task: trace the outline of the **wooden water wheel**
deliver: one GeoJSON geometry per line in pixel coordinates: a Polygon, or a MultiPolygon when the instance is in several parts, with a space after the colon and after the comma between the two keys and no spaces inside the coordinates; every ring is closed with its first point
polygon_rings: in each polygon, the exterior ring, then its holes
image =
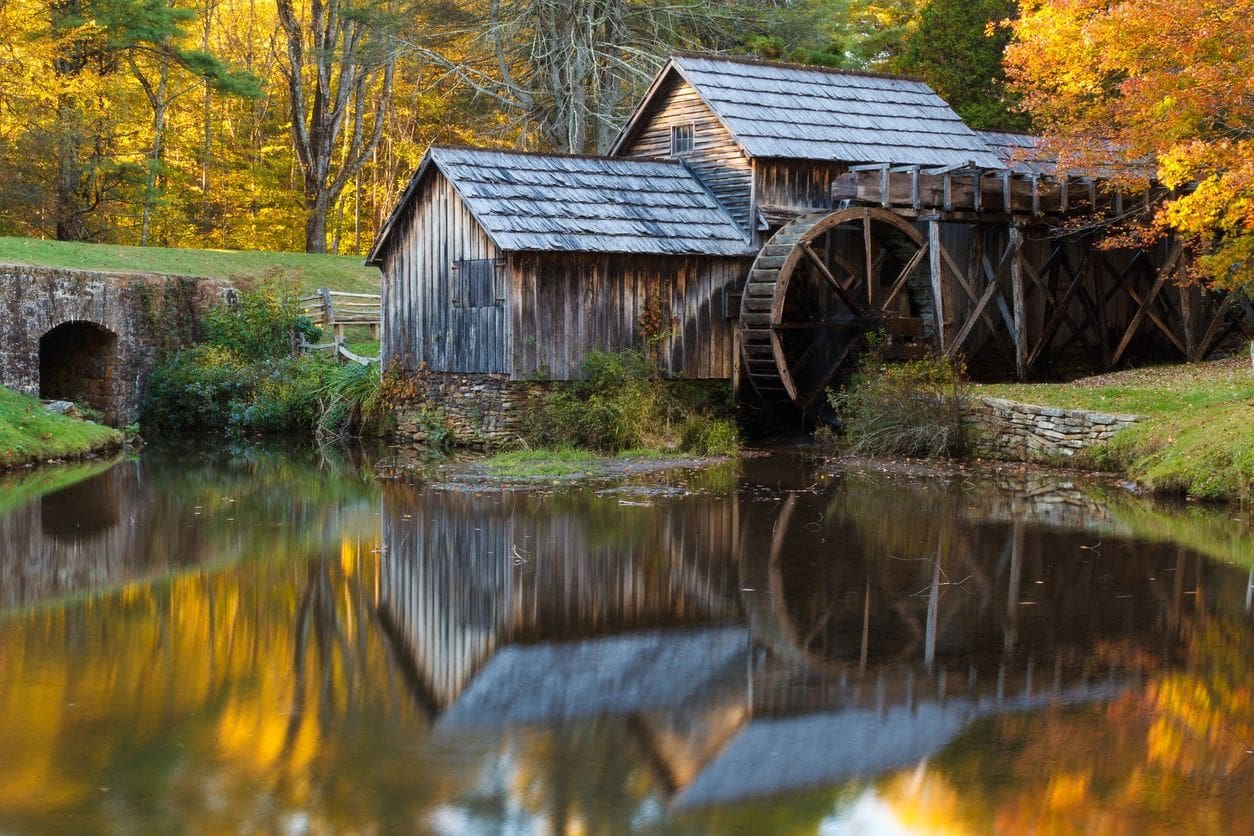
{"type": "Polygon", "coordinates": [[[765,245],[753,263],[742,298],[739,323],[744,374],[760,397],[768,403],[810,409],[833,379],[849,368],[866,346],[868,333],[883,331],[886,339],[885,354],[900,359],[925,353],[930,335],[931,299],[925,238],[912,224],[892,212],[877,208],[858,207],[802,216],[783,226],[765,245]]]}

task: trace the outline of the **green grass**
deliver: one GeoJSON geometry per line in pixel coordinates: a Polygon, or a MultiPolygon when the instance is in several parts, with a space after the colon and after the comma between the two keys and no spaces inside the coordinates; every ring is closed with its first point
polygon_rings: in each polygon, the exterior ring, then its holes
{"type": "Polygon", "coordinates": [[[512,478],[520,478],[550,476],[570,476],[586,472],[606,459],[591,451],[567,448],[555,450],[539,449],[511,451],[499,453],[487,459],[484,464],[492,469],[496,475],[512,478]]]}
{"type": "Polygon", "coordinates": [[[379,340],[368,340],[354,341],[350,338],[346,338],[345,346],[351,351],[363,357],[376,358],[380,356],[381,347],[379,340]]]}
{"type": "Polygon", "coordinates": [[[105,271],[121,271],[193,276],[221,279],[258,278],[277,268],[297,278],[302,292],[309,292],[323,286],[345,292],[378,292],[381,277],[376,269],[363,266],[362,257],[307,254],[303,253],[184,249],[61,242],[30,238],[0,237],[0,263],[105,271]]]}
{"type": "Polygon", "coordinates": [[[1098,456],[1100,461],[1121,470],[1156,493],[1181,495],[1204,500],[1254,501],[1254,378],[1248,359],[1239,356],[1228,360],[1133,370],[1066,383],[974,385],[969,393],[1049,406],[1141,415],[1143,421],[1120,432],[1098,456]]]}
{"type": "Polygon", "coordinates": [[[623,451],[615,456],[602,455],[595,452],[576,448],[536,449],[501,452],[487,459],[482,463],[493,470],[493,475],[508,478],[563,477],[580,475],[602,471],[618,462],[660,461],[665,459],[682,460],[689,457],[679,454],[670,454],[654,448],[635,448],[623,451]]]}
{"type": "Polygon", "coordinates": [[[93,452],[119,447],[123,441],[122,433],[114,429],[48,412],[39,401],[0,387],[0,469],[19,466],[43,460],[72,458],[93,452]]]}
{"type": "Polygon", "coordinates": [[[971,394],[1050,406],[1146,416],[1179,415],[1218,404],[1254,398],[1254,377],[1247,359],[1238,357],[1232,360],[1154,367],[1098,376],[1067,383],[1017,384],[978,384],[968,387],[971,394]]]}
{"type": "Polygon", "coordinates": [[[1119,466],[1139,482],[1157,493],[1182,495],[1203,500],[1254,502],[1254,400],[1244,400],[1212,405],[1178,414],[1160,414],[1118,433],[1108,444],[1109,461],[1119,466]]]}

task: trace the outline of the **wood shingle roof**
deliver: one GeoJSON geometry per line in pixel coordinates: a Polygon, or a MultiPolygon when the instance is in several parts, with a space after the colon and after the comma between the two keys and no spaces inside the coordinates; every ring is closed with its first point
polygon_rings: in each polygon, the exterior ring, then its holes
{"type": "Polygon", "coordinates": [[[767,63],[717,57],[680,55],[671,59],[670,67],[691,84],[751,157],[935,166],[952,166],[970,163],[987,168],[1001,168],[1000,159],[925,82],[897,77],[843,72],[822,68],[767,63]]]}
{"type": "MultiPolygon", "coordinates": [[[[432,148],[397,207],[406,205],[418,183],[434,166],[448,179],[486,233],[503,251],[593,252],[672,255],[746,256],[753,253],[743,232],[705,186],[689,169],[679,162],[536,154],[466,148],[432,148]]],[[[370,263],[377,263],[394,220],[390,219],[370,254],[370,263]]]]}

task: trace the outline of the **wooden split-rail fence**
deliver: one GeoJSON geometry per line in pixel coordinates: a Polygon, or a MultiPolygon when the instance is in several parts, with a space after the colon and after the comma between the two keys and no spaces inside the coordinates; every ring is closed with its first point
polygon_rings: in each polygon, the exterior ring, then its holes
{"type": "Polygon", "coordinates": [[[300,352],[312,350],[333,350],[341,357],[364,365],[378,361],[378,357],[364,357],[349,350],[345,344],[345,328],[352,326],[361,326],[369,328],[370,340],[380,339],[381,317],[381,294],[334,291],[324,287],[319,289],[313,294],[299,299],[302,314],[321,329],[330,331],[333,336],[332,342],[315,344],[307,342],[302,335],[294,340],[294,351],[300,352]]]}

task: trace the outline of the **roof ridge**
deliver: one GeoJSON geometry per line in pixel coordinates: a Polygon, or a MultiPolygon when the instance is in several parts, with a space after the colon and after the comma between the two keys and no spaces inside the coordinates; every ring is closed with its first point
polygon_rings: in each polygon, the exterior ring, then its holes
{"type": "Polygon", "coordinates": [[[676,160],[620,157],[598,154],[582,154],[566,152],[557,152],[535,151],[463,145],[433,144],[429,146],[429,152],[447,151],[481,153],[495,153],[521,157],[581,160],[599,162],[650,164],[664,165],[670,167],[681,167],[676,160]]]}
{"type": "Polygon", "coordinates": [[[683,51],[672,53],[671,59],[681,59],[688,58],[746,65],[785,69],[815,71],[837,76],[874,78],[915,82],[931,87],[923,78],[909,75],[845,69],[816,65],[774,61],[743,56],[683,51]]]}

